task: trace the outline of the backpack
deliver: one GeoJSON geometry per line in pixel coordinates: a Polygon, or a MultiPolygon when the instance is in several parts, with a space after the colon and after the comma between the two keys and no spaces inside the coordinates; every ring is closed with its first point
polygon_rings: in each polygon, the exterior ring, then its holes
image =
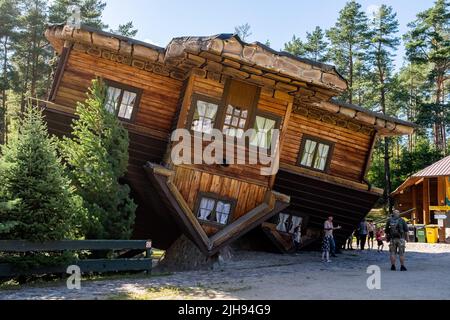
{"type": "Polygon", "coordinates": [[[390,238],[402,238],[403,234],[403,230],[401,224],[401,218],[390,218],[389,223],[389,232],[390,238]]]}

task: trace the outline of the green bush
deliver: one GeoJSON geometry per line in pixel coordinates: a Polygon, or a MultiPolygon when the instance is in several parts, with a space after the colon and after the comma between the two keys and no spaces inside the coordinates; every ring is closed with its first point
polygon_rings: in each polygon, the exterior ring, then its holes
{"type": "Polygon", "coordinates": [[[129,196],[130,190],[128,186],[119,183],[119,178],[126,173],[128,162],[128,133],[121,124],[117,117],[106,110],[104,106],[106,95],[106,86],[99,80],[94,80],[90,89],[85,103],[78,103],[76,113],[79,118],[72,123],[73,133],[71,138],[65,138],[62,142],[62,152],[69,168],[69,172],[77,192],[84,200],[84,204],[88,211],[88,218],[82,227],[87,239],[125,239],[130,237],[134,222],[136,205],[129,196]]]}

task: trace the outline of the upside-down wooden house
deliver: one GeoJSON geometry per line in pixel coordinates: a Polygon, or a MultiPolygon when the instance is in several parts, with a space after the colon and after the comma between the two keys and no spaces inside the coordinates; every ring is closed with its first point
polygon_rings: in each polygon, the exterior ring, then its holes
{"type": "Polygon", "coordinates": [[[176,37],[164,48],[83,26],[77,30],[63,25],[52,25],[46,31],[46,37],[60,56],[52,88],[45,106],[45,114],[50,132],[60,136],[70,134],[70,125],[74,116],[76,101],[83,101],[92,79],[100,76],[108,86],[107,107],[114,112],[128,130],[130,138],[128,173],[123,181],[129,184],[138,206],[134,237],[152,239],[155,247],[166,249],[183,233],[206,255],[210,256],[255,228],[261,230],[284,252],[292,249],[291,232],[300,225],[305,243],[320,236],[324,218],[331,214],[343,228],[336,236],[338,241],[345,239],[378,199],[382,191],[371,187],[365,179],[376,137],[409,134],[414,130],[412,124],[363,109],[357,106],[336,102],[333,98],[347,89],[346,80],[331,66],[296,57],[284,52],[278,52],[260,43],[245,43],[237,35],[227,34],[205,37],[176,37]],[[274,129],[281,130],[277,150],[279,157],[279,171],[273,175],[261,175],[259,165],[227,163],[219,164],[174,164],[170,157],[171,149],[177,144],[170,142],[171,132],[178,127],[207,134],[215,128],[234,138],[250,127],[267,136],[254,143],[269,142],[274,129]]]}

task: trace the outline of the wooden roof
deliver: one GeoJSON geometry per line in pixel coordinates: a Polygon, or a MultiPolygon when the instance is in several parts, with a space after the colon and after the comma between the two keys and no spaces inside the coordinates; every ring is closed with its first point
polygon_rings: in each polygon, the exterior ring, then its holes
{"type": "Polygon", "coordinates": [[[322,231],[324,222],[330,215],[334,216],[334,221],[335,225],[341,225],[342,229],[334,233],[336,240],[343,244],[347,238],[372,208],[381,195],[382,190],[376,189],[364,190],[347,185],[323,180],[322,179],[294,172],[281,168],[277,174],[274,189],[291,196],[291,206],[283,212],[304,217],[308,228],[316,228],[322,231]]]}
{"type": "Polygon", "coordinates": [[[412,176],[417,178],[428,177],[449,176],[450,176],[450,156],[447,156],[422,170],[412,175],[412,176]]]}
{"type": "Polygon", "coordinates": [[[373,112],[358,106],[342,103],[331,99],[347,89],[347,82],[336,70],[333,66],[294,56],[286,52],[278,52],[258,42],[249,44],[242,41],[236,34],[222,34],[205,37],[184,37],[174,38],[165,49],[151,44],[84,26],[77,30],[62,24],[48,26],[45,35],[55,49],[60,52],[66,43],[73,43],[77,46],[85,48],[106,49],[117,57],[117,61],[148,70],[158,70],[171,77],[182,80],[188,77],[191,72],[204,72],[221,74],[285,92],[296,97],[296,106],[302,106],[306,105],[350,119],[377,130],[380,136],[410,134],[414,131],[415,125],[411,123],[373,112]]]}
{"type": "Polygon", "coordinates": [[[412,175],[401,184],[391,195],[394,196],[400,193],[404,190],[413,185],[418,184],[425,178],[430,178],[444,176],[450,176],[450,155],[444,158],[425,168],[412,175]]]}
{"type": "Polygon", "coordinates": [[[245,43],[236,34],[219,34],[219,35],[204,37],[186,37],[174,38],[167,47],[166,52],[166,61],[174,62],[183,64],[187,53],[198,55],[216,62],[227,64],[227,59],[239,63],[232,65],[237,69],[243,72],[242,77],[247,73],[251,76],[253,74],[275,80],[279,80],[289,84],[294,85],[292,91],[296,90],[296,80],[305,84],[310,83],[334,92],[339,93],[347,89],[347,82],[336,70],[333,66],[317,63],[307,59],[300,59],[288,53],[276,51],[258,42],[250,43],[245,43]],[[258,71],[250,69],[248,67],[256,68],[258,71]]]}

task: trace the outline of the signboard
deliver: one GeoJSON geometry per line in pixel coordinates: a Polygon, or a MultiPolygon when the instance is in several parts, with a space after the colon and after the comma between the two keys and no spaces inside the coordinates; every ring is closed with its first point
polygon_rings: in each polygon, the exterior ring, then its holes
{"type": "Polygon", "coordinates": [[[450,211],[450,206],[429,206],[429,210],[432,211],[450,211]]]}
{"type": "Polygon", "coordinates": [[[443,214],[435,214],[434,217],[436,219],[441,219],[443,220],[447,219],[447,215],[443,214]]]}

